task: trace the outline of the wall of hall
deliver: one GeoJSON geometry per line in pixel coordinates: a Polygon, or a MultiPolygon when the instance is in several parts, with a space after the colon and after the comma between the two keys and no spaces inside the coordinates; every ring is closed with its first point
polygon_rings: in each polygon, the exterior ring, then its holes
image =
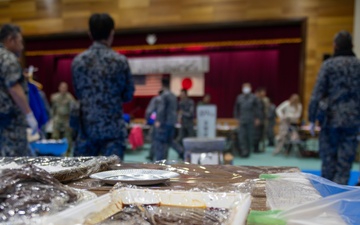
{"type": "Polygon", "coordinates": [[[12,22],[21,26],[25,36],[80,32],[86,31],[88,17],[94,12],[109,12],[116,21],[117,28],[138,28],[159,26],[184,25],[207,23],[252,21],[257,20],[270,20],[307,18],[306,37],[306,55],[303,85],[303,99],[306,109],[317,74],[323,58],[323,53],[332,53],[332,37],[338,31],[344,29],[352,32],[354,15],[354,0],[224,0],[11,0],[0,1],[0,23],[12,22]]]}

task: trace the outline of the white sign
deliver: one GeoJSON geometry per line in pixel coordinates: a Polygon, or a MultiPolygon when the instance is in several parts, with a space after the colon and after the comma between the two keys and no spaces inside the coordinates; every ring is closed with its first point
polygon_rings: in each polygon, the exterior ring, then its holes
{"type": "Polygon", "coordinates": [[[191,164],[210,165],[217,165],[221,163],[221,160],[222,152],[209,152],[205,153],[191,153],[191,164]]]}
{"type": "Polygon", "coordinates": [[[217,113],[217,109],[216,105],[201,105],[197,107],[197,137],[201,137],[214,138],[216,137],[216,127],[217,113]]]}
{"type": "Polygon", "coordinates": [[[158,57],[136,58],[129,58],[128,60],[129,64],[132,74],[170,74],[177,73],[186,74],[188,73],[193,74],[200,73],[205,73],[209,71],[209,56],[173,56],[171,57],[158,57]]]}

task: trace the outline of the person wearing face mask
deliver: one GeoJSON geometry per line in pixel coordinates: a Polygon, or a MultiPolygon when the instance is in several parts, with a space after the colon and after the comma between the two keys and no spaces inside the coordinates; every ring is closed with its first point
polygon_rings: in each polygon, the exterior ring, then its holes
{"type": "Polygon", "coordinates": [[[244,83],[242,87],[242,94],[238,95],[235,103],[234,110],[234,117],[238,119],[239,123],[239,128],[238,137],[240,145],[240,157],[249,157],[250,153],[254,148],[254,130],[256,125],[257,127],[260,123],[260,117],[261,115],[259,101],[255,95],[251,93],[251,85],[248,83],[244,83]]]}
{"type": "Polygon", "coordinates": [[[38,129],[38,124],[30,107],[28,102],[27,91],[28,93],[27,83],[22,73],[22,70],[18,60],[18,57],[21,53],[23,49],[22,37],[21,32],[19,27],[11,24],[4,24],[0,30],[0,156],[5,157],[9,157],[28,156],[32,154],[28,144],[26,130],[28,125],[31,129],[34,135],[38,129]]]}

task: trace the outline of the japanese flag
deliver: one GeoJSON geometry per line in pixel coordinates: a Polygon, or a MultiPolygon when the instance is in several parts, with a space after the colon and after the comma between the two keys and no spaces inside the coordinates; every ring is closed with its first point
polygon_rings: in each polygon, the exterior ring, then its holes
{"type": "Polygon", "coordinates": [[[172,92],[176,95],[178,95],[182,89],[184,89],[188,90],[188,95],[191,96],[203,96],[204,94],[204,74],[171,74],[170,83],[170,88],[172,92]]]}

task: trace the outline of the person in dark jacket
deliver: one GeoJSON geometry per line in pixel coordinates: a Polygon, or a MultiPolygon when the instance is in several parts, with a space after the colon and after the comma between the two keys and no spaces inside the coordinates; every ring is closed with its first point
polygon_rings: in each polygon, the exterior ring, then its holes
{"type": "Polygon", "coordinates": [[[322,161],[321,176],[337,183],[342,184],[347,184],[349,179],[351,167],[356,155],[356,149],[358,144],[357,137],[360,125],[360,61],[355,55],[352,50],[352,38],[350,34],[345,31],[338,32],[334,39],[334,56],[326,60],[323,64],[320,70],[311,98],[309,106],[309,112],[310,130],[313,135],[315,132],[315,123],[320,114],[322,114],[321,124],[321,130],[319,140],[319,153],[322,161]]]}

